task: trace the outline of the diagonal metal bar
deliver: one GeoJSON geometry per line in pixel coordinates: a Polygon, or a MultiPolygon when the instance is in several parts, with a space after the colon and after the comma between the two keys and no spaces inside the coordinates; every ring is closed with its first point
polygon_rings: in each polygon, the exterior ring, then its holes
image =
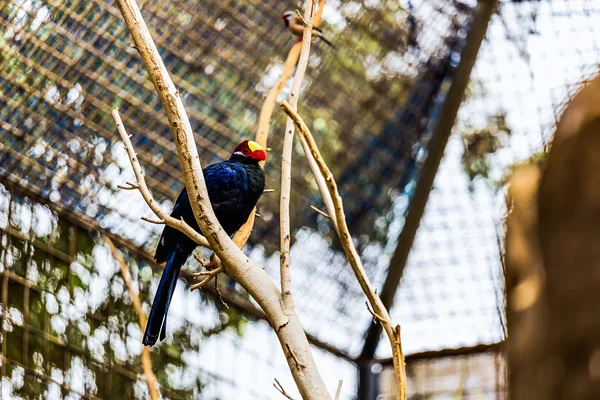
{"type": "MultiPolygon", "coordinates": [[[[480,0],[476,7],[470,29],[462,52],[460,61],[455,71],[453,79],[442,108],[438,122],[434,129],[428,148],[428,155],[420,172],[413,197],[408,210],[404,226],[399,236],[397,246],[391,259],[387,276],[380,294],[381,299],[386,307],[390,309],[398,287],[419,225],[441,160],[461,103],[463,99],[480,46],[485,36],[490,19],[497,6],[497,0],[480,0]]],[[[373,358],[382,332],[380,324],[372,324],[368,330],[365,339],[363,349],[359,358],[364,360],[373,358]]]]}

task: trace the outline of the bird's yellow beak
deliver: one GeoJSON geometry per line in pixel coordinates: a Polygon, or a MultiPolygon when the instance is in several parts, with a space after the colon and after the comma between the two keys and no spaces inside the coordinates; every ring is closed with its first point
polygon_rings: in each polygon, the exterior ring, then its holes
{"type": "Polygon", "coordinates": [[[257,143],[253,141],[248,141],[248,146],[252,152],[257,151],[255,150],[260,150],[264,151],[264,149],[257,143]]]}

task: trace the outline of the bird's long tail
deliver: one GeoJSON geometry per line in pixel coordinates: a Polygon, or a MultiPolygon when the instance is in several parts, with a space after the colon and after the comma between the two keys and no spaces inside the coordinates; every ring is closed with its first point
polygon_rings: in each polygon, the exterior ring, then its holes
{"type": "Polygon", "coordinates": [[[326,39],[320,31],[313,29],[313,35],[316,36],[333,49],[337,48],[327,39],[326,39]]]}
{"type": "Polygon", "coordinates": [[[164,340],[166,333],[166,325],[168,310],[177,282],[180,271],[182,266],[185,262],[189,255],[186,251],[180,248],[176,248],[169,253],[166,263],[152,306],[148,319],[143,339],[143,344],[147,346],[151,346],[155,344],[160,334],[160,341],[164,340]]]}

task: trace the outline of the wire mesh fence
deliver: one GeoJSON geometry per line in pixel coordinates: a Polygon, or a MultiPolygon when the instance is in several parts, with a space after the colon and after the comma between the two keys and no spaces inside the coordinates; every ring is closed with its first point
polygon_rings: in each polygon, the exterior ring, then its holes
{"type": "MultiPolygon", "coordinates": [[[[179,165],[168,124],[117,8],[108,1],[9,0],[0,5],[0,191],[2,343],[2,396],[29,398],[149,398],[140,367],[141,333],[126,289],[99,231],[116,238],[137,285],[146,313],[156,288],[159,270],[149,260],[160,228],[138,220],[141,215],[151,215],[138,194],[118,191],[116,185],[133,178],[126,155],[116,136],[109,109],[118,106],[138,152],[153,194],[166,210],[182,187],[179,165]]],[[[504,212],[503,177],[509,166],[542,150],[565,100],[598,66],[600,7],[591,0],[502,1],[481,50],[466,98],[446,152],[392,310],[393,320],[401,324],[406,354],[500,342],[505,338],[503,278],[499,247],[504,212]]],[[[377,288],[382,285],[430,138],[472,22],[474,1],[417,0],[397,3],[365,0],[347,3],[328,1],[324,14],[324,29],[337,48],[335,52],[315,42],[300,107],[339,183],[350,225],[367,271],[377,288]]],[[[295,39],[287,35],[279,15],[301,4],[272,1],[144,1],[139,4],[189,113],[203,165],[227,158],[237,141],[253,136],[263,98],[278,77],[287,51],[295,39]]],[[[294,387],[269,326],[242,308],[225,309],[208,294],[192,293],[178,285],[167,342],[152,352],[152,362],[164,398],[280,398],[270,383],[277,376],[289,391],[294,387]]],[[[333,393],[338,379],[344,378],[343,399],[356,397],[357,373],[351,359],[359,355],[371,317],[327,220],[309,210],[321,202],[299,148],[294,154],[292,279],[299,314],[314,342],[324,344],[339,358],[316,349],[316,356],[333,393]]],[[[410,398],[451,398],[462,388],[463,398],[504,398],[506,389],[503,355],[497,353],[409,361],[410,398]]],[[[247,252],[278,279],[278,186],[283,115],[275,114],[270,140],[267,187],[276,189],[259,202],[260,214],[247,252]]],[[[234,282],[226,282],[226,292],[246,296],[234,282]]],[[[389,350],[382,344],[376,354],[379,359],[389,357],[389,350]]],[[[387,394],[383,377],[379,382],[383,399],[387,394]]],[[[289,93],[289,82],[280,97],[289,93]]]]}

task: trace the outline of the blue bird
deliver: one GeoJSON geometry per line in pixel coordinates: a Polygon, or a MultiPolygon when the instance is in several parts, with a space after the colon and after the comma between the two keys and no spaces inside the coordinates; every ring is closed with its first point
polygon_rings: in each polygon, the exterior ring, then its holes
{"type": "MultiPolygon", "coordinates": [[[[226,233],[230,236],[234,235],[247,220],[264,190],[265,174],[258,162],[266,160],[266,151],[256,142],[245,140],[236,147],[229,160],[211,165],[203,169],[204,176],[209,197],[216,216],[226,233]]],[[[164,340],[166,333],[166,323],[168,311],[181,268],[197,246],[195,242],[183,233],[173,228],[166,226],[163,231],[154,256],[157,263],[166,263],[151,309],[143,339],[143,345],[153,346],[160,337],[160,341],[164,340]]],[[[183,218],[195,231],[201,232],[195,220],[185,187],[176,200],[171,216],[177,219],[183,218]]]]}

